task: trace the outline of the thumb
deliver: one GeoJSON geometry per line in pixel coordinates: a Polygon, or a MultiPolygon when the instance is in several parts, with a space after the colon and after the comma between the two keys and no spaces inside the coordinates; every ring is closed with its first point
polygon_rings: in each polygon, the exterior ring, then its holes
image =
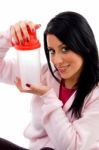
{"type": "Polygon", "coordinates": [[[32,93],[36,94],[40,96],[46,93],[50,88],[48,86],[40,85],[41,86],[32,85],[28,83],[25,85],[30,88],[32,91],[32,93]]]}

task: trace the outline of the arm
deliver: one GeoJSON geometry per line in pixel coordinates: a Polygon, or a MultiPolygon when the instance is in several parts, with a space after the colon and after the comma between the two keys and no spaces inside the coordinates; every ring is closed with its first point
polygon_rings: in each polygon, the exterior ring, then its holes
{"type": "Polygon", "coordinates": [[[11,46],[11,37],[10,30],[9,30],[5,32],[0,34],[0,82],[11,83],[11,85],[14,81],[14,77],[16,73],[15,72],[14,65],[15,67],[15,60],[13,59],[14,60],[9,60],[5,58],[6,55],[8,51],[11,46]]]}
{"type": "Polygon", "coordinates": [[[44,104],[42,105],[43,119],[44,126],[49,137],[57,150],[67,150],[65,149],[71,150],[75,149],[76,150],[89,150],[94,143],[96,143],[97,140],[99,140],[99,94],[98,87],[96,90],[95,89],[92,97],[91,97],[89,101],[84,108],[82,115],[82,118],[79,119],[72,122],[70,122],[66,114],[61,107],[62,105],[60,101],[52,89],[42,96],[41,97],[44,104]]]}
{"type": "MultiPolygon", "coordinates": [[[[53,85],[48,91],[46,86],[49,80],[51,85],[51,78],[49,78],[49,74],[51,73],[45,71],[42,75],[42,84],[45,85],[46,91],[45,89],[40,87],[40,85],[38,88],[32,85],[30,86],[31,92],[31,93],[42,94],[39,96],[41,97],[33,101],[33,105],[35,103],[34,108],[32,104],[34,112],[38,110],[38,112],[37,113],[33,113],[36,120],[38,120],[35,122],[35,128],[37,124],[36,123],[41,123],[39,122],[43,121],[42,128],[45,128],[45,130],[47,134],[54,146],[57,150],[67,150],[65,149],[72,150],[90,150],[90,149],[99,139],[99,86],[96,87],[87,97],[84,104],[82,112],[82,117],[78,119],[74,118],[72,120],[71,116],[70,118],[71,112],[67,112],[66,110],[62,108],[62,103],[58,98],[53,88],[56,85],[53,85]],[[41,105],[38,105],[38,103],[41,103],[41,105]],[[40,93],[42,93],[43,91],[43,94],[40,93]],[[40,117],[39,119],[37,118],[40,117]]],[[[46,69],[47,68],[43,69],[46,70],[46,69]]]]}
{"type": "MultiPolygon", "coordinates": [[[[38,86],[30,85],[30,88],[29,93],[33,93],[37,95],[35,101],[34,99],[32,104],[33,112],[33,123],[31,126],[32,128],[29,129],[27,135],[32,141],[35,136],[34,133],[33,127],[35,127],[39,133],[37,136],[41,138],[43,135],[47,134],[52,143],[57,150],[67,150],[65,149],[72,150],[90,150],[90,149],[99,139],[99,86],[96,87],[87,97],[84,106],[83,105],[82,117],[78,119],[74,118],[73,117],[73,121],[71,117],[70,118],[71,112],[66,112],[66,110],[62,108],[63,104],[62,103],[58,98],[53,87],[55,87],[56,82],[55,81],[51,88],[48,87],[48,81],[50,86],[53,79],[52,77],[48,77],[50,76],[50,72],[45,69],[47,68],[43,69],[46,71],[43,72],[42,73],[42,77],[41,79],[43,86],[38,86]],[[45,133],[42,131],[46,131],[45,133]]],[[[27,90],[22,92],[28,92],[27,90]]],[[[20,89],[21,84],[18,88],[20,89]]]]}
{"type": "Polygon", "coordinates": [[[0,59],[4,58],[4,57],[6,53],[9,49],[11,47],[10,40],[11,42],[10,30],[7,31],[3,33],[0,33],[0,59]]]}
{"type": "Polygon", "coordinates": [[[9,31],[6,32],[1,34],[0,37],[0,82],[11,83],[9,84],[14,84],[15,81],[17,76],[19,76],[19,70],[17,66],[17,63],[16,58],[8,59],[5,57],[9,49],[12,45],[11,43],[13,38],[13,43],[20,44],[24,43],[24,40],[29,40],[29,36],[27,28],[27,25],[32,32],[34,28],[38,29],[39,27],[38,25],[34,25],[32,22],[28,21],[21,21],[19,22],[14,25],[10,27],[9,31]],[[21,35],[24,34],[24,37],[21,35]]]}

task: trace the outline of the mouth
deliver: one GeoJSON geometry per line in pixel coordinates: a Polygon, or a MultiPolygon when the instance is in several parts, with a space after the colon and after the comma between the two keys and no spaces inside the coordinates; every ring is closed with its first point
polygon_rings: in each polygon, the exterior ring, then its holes
{"type": "Polygon", "coordinates": [[[67,66],[57,67],[58,72],[62,74],[67,72],[68,69],[70,65],[65,65],[67,66]]]}

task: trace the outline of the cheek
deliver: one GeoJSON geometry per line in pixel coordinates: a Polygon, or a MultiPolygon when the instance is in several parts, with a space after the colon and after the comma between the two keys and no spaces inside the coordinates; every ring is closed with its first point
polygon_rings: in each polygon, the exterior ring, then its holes
{"type": "Polygon", "coordinates": [[[76,68],[78,71],[81,67],[82,69],[83,64],[83,60],[81,59],[74,59],[74,61],[71,61],[72,68],[73,66],[75,70],[76,68]]]}
{"type": "Polygon", "coordinates": [[[82,64],[83,64],[83,58],[75,53],[71,52],[71,55],[70,53],[64,57],[64,60],[68,60],[66,61],[76,64],[78,64],[78,66],[82,64]]]}
{"type": "Polygon", "coordinates": [[[82,67],[83,63],[83,61],[82,57],[79,56],[75,54],[71,54],[73,55],[68,55],[64,57],[64,62],[66,62],[73,68],[71,69],[76,69],[77,67],[77,69],[81,67],[82,67]]]}
{"type": "Polygon", "coordinates": [[[55,63],[55,61],[53,56],[50,56],[50,60],[54,65],[55,63]]]}

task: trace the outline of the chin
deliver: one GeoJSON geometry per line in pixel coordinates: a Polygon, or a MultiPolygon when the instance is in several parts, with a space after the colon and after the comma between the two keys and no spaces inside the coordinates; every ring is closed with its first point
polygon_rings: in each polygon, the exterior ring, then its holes
{"type": "Polygon", "coordinates": [[[67,73],[65,74],[60,74],[61,78],[66,79],[68,79],[72,77],[72,75],[67,73]]]}
{"type": "Polygon", "coordinates": [[[70,78],[65,75],[60,75],[62,79],[67,79],[70,78]]]}

